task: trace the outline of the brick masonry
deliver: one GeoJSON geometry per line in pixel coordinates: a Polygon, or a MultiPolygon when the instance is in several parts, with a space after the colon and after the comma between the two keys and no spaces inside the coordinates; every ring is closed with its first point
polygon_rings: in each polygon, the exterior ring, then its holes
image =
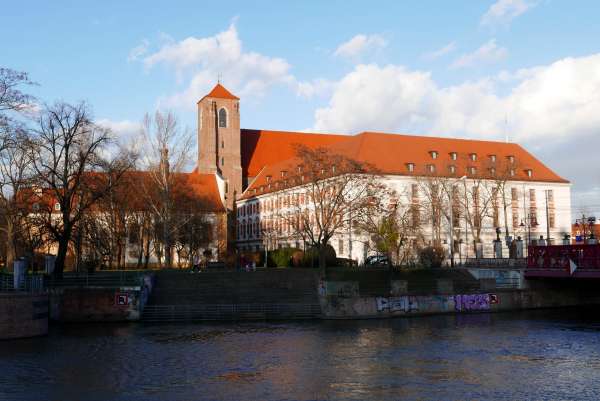
{"type": "Polygon", "coordinates": [[[0,293],[0,340],[39,336],[48,334],[48,294],[31,294],[14,292],[16,293],[0,293]]]}

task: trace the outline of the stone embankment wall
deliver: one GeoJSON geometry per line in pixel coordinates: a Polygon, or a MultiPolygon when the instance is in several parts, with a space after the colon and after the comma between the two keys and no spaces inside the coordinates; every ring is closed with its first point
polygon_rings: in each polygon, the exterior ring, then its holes
{"type": "Polygon", "coordinates": [[[95,322],[118,321],[139,321],[153,286],[153,277],[148,275],[143,277],[143,283],[138,286],[114,287],[87,286],[79,287],[59,287],[50,289],[50,318],[57,321],[68,322],[95,322]]]}
{"type": "Polygon", "coordinates": [[[7,339],[30,337],[45,335],[48,333],[48,294],[35,294],[16,292],[8,292],[6,293],[0,293],[0,340],[7,339]]]}
{"type": "Polygon", "coordinates": [[[392,281],[390,293],[379,296],[361,296],[358,282],[323,282],[320,287],[320,301],[323,319],[332,319],[381,318],[403,316],[413,316],[452,313],[488,312],[498,311],[600,304],[600,294],[588,285],[578,285],[574,283],[552,283],[536,282],[522,283],[521,288],[496,288],[496,280],[492,278],[479,279],[480,286],[479,290],[466,292],[455,291],[452,282],[447,280],[438,280],[438,288],[430,294],[410,294],[407,290],[409,283],[401,281],[392,281]]]}

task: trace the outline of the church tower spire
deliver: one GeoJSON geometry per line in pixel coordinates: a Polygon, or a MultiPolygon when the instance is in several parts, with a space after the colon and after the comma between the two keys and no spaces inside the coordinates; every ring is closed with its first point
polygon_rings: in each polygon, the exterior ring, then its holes
{"type": "Polygon", "coordinates": [[[226,206],[231,210],[236,196],[241,195],[242,185],[241,152],[240,145],[240,128],[239,99],[219,83],[211,91],[198,102],[198,173],[213,173],[220,174],[225,181],[225,192],[226,206]]]}

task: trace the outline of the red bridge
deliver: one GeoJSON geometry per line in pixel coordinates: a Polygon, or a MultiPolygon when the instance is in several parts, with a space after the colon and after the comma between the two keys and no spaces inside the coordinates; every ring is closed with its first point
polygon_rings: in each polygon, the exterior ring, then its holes
{"type": "Polygon", "coordinates": [[[530,246],[528,250],[527,267],[525,271],[525,277],[529,278],[542,277],[551,277],[564,278],[568,277],[577,278],[600,278],[600,244],[593,245],[574,245],[530,246]]]}

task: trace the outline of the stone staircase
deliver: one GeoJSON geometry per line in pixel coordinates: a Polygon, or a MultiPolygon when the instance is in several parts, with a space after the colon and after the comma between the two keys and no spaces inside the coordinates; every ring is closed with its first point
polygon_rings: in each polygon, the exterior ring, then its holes
{"type": "Polygon", "coordinates": [[[308,319],[318,317],[321,313],[317,293],[318,277],[316,271],[309,269],[269,269],[252,272],[230,271],[211,271],[199,273],[193,273],[181,271],[165,271],[157,272],[155,285],[142,315],[142,322],[166,322],[216,320],[264,320],[287,319],[308,319]]]}

